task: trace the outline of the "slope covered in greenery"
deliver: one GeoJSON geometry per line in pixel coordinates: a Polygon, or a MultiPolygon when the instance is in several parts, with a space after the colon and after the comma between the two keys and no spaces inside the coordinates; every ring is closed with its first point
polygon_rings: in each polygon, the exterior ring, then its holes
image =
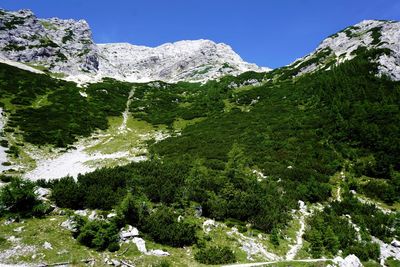
{"type": "Polygon", "coordinates": [[[158,142],[149,142],[150,156],[148,160],[119,167],[102,169],[80,176],[75,180],[69,177],[48,182],[40,181],[39,185],[53,189],[51,199],[61,208],[82,209],[118,210],[118,217],[106,223],[92,223],[83,221],[76,236],[79,242],[93,248],[115,250],[115,230],[127,223],[137,226],[150,240],[173,247],[194,246],[200,262],[210,263],[210,259],[223,262],[234,258],[229,248],[211,246],[214,241],[200,236],[194,210],[201,210],[202,216],[238,226],[244,231],[250,230],[269,235],[273,244],[277,247],[286,240],[279,234],[288,228],[294,217],[292,210],[297,209],[299,200],[307,202],[310,206],[325,205],[323,212],[317,210],[308,220],[308,226],[304,237],[308,246],[305,252],[314,257],[334,257],[341,249],[345,255],[354,253],[363,260],[378,260],[377,247],[371,241],[371,235],[388,242],[393,238],[399,238],[399,228],[393,226],[400,213],[385,213],[372,205],[363,203],[348,191],[354,190],[387,205],[399,202],[400,182],[400,110],[400,84],[385,77],[376,77],[376,66],[372,60],[386,51],[359,49],[355,58],[332,68],[294,78],[282,68],[266,74],[246,73],[236,77],[230,76],[203,84],[178,83],[172,84],[157,82],[145,84],[130,84],[109,80],[80,89],[75,84],[54,80],[46,76],[32,75],[27,83],[23,82],[30,74],[1,65],[3,76],[1,101],[11,115],[7,128],[20,132],[26,141],[36,144],[69,145],[80,136],[88,136],[96,130],[107,128],[107,117],[119,115],[124,111],[129,93],[134,90],[133,100],[130,109],[132,115],[156,126],[167,125],[173,136],[158,142]],[[183,127],[178,135],[172,132],[177,121],[187,122],[199,118],[183,127]],[[340,171],[348,176],[336,182],[333,178],[340,171]],[[346,216],[350,216],[361,229],[358,233],[346,216]],[[22,77],[14,79],[9,75],[14,70],[22,77]],[[32,94],[22,97],[26,88],[30,88],[32,94]],[[339,186],[339,197],[331,194],[339,186]],[[99,240],[102,233],[106,233],[104,240],[99,240]],[[183,216],[182,222],[178,222],[179,215],[183,216]],[[343,198],[332,202],[334,197],[343,198]],[[346,191],[341,196],[340,189],[346,191]]]}

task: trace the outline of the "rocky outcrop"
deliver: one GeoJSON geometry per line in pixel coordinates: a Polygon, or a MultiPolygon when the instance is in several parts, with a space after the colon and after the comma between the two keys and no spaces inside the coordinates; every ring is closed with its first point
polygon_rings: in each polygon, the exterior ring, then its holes
{"type": "Polygon", "coordinates": [[[22,10],[14,12],[7,12],[4,10],[0,10],[0,49],[2,57],[15,61],[34,64],[43,69],[47,69],[53,72],[63,73],[71,75],[75,75],[81,73],[93,73],[97,71],[98,67],[98,59],[97,46],[93,43],[91,31],[86,21],[82,20],[77,21],[73,20],[62,20],[57,18],[45,19],[39,19],[29,10],[22,10]]]}
{"type": "Polygon", "coordinates": [[[115,77],[121,80],[146,82],[156,80],[175,82],[183,80],[188,81],[204,81],[210,79],[214,79],[226,75],[236,75],[248,71],[255,71],[260,72],[269,70],[245,62],[234,52],[230,46],[222,43],[217,44],[209,40],[193,40],[189,41],[181,41],[174,43],[165,44],[154,48],[142,46],[136,46],[128,43],[110,44],[106,44],[98,45],[100,56],[100,64],[99,68],[102,76],[106,76],[115,77]]]}
{"type": "Polygon", "coordinates": [[[98,81],[105,77],[109,77],[130,82],[145,82],[159,80],[168,82],[187,81],[193,81],[200,82],[230,74],[235,75],[248,71],[255,71],[260,72],[269,70],[243,61],[228,45],[205,40],[183,41],[165,44],[154,48],[134,45],[127,43],[106,44],[96,45],[93,41],[90,27],[86,21],[64,20],[56,18],[46,19],[39,19],[29,10],[22,10],[14,12],[0,10],[0,58],[7,59],[12,61],[33,64],[38,68],[64,74],[66,79],[81,83],[98,81]]]}
{"type": "Polygon", "coordinates": [[[361,262],[358,257],[352,254],[350,255],[349,255],[345,258],[344,259],[340,257],[336,257],[333,261],[337,267],[363,267],[362,263],[361,262]]]}
{"type": "Polygon", "coordinates": [[[315,51],[286,67],[295,71],[293,75],[297,76],[319,70],[327,70],[334,66],[355,58],[358,54],[357,50],[361,48],[380,50],[376,55],[369,59],[378,64],[378,75],[385,75],[396,81],[400,81],[400,48],[399,44],[400,36],[400,22],[390,21],[366,20],[347,28],[327,38],[319,45],[315,51]]]}

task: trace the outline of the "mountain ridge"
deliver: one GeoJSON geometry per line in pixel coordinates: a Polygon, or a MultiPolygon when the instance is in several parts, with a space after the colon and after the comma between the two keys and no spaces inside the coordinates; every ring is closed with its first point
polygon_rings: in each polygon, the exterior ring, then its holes
{"type": "Polygon", "coordinates": [[[221,77],[225,75],[237,75],[247,71],[265,72],[270,70],[243,61],[240,56],[236,54],[230,46],[220,43],[218,44],[210,40],[191,40],[168,43],[155,47],[138,46],[127,43],[103,44],[94,44],[90,27],[86,20],[60,19],[56,18],[44,19],[38,19],[31,10],[22,10],[11,12],[0,10],[0,49],[2,56],[10,60],[33,64],[40,68],[45,69],[63,78],[80,83],[99,81],[103,78],[108,77],[133,82],[160,80],[168,82],[184,81],[203,82],[221,77]],[[163,61],[163,65],[158,64],[163,61]]]}

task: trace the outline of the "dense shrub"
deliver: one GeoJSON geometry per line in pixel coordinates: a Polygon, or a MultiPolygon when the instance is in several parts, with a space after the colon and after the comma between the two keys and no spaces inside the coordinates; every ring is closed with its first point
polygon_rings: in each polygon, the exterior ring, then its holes
{"type": "Polygon", "coordinates": [[[85,224],[79,231],[79,235],[77,237],[78,242],[84,245],[97,250],[104,250],[108,248],[111,251],[115,251],[119,249],[118,245],[119,235],[118,237],[119,230],[115,224],[106,222],[104,221],[96,220],[94,221],[90,221],[85,224]]]}
{"type": "Polygon", "coordinates": [[[233,263],[236,262],[236,257],[232,250],[228,247],[224,247],[213,246],[206,248],[204,248],[200,249],[195,255],[195,259],[199,262],[205,264],[210,264],[214,265],[221,264],[233,263]]]}
{"type": "Polygon", "coordinates": [[[6,214],[13,215],[11,214],[18,215],[24,217],[38,216],[39,217],[43,216],[50,211],[50,207],[46,204],[39,200],[37,196],[34,191],[35,189],[35,184],[30,181],[17,178],[16,179],[12,179],[10,183],[0,189],[0,215],[4,215],[6,214]]]}
{"type": "Polygon", "coordinates": [[[66,177],[56,181],[52,189],[51,198],[54,200],[58,207],[64,208],[79,209],[83,208],[84,203],[83,201],[85,193],[89,193],[89,192],[82,190],[76,182],[73,177],[66,177]]]}
{"type": "Polygon", "coordinates": [[[178,217],[176,213],[173,212],[173,210],[164,206],[161,206],[149,216],[146,220],[145,224],[142,229],[146,233],[155,241],[164,244],[176,247],[181,247],[194,244],[197,240],[196,233],[196,227],[195,225],[184,220],[178,221],[178,217]]]}

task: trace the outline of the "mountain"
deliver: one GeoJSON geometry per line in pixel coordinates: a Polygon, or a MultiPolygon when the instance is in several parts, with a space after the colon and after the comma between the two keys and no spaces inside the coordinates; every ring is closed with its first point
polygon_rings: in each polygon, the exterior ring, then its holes
{"type": "Polygon", "coordinates": [[[98,44],[100,58],[99,71],[102,75],[128,81],[143,81],[145,82],[157,80],[173,82],[182,81],[205,81],[211,79],[216,79],[225,75],[237,75],[247,71],[255,71],[260,72],[270,70],[266,68],[261,68],[253,64],[246,63],[234,52],[230,46],[221,43],[217,44],[208,40],[198,40],[194,41],[181,41],[174,43],[166,44],[153,48],[142,46],[135,46],[127,43],[117,44],[98,44]]]}
{"type": "Polygon", "coordinates": [[[193,81],[200,82],[221,77],[225,75],[236,75],[248,71],[254,71],[261,72],[270,70],[245,62],[234,52],[230,46],[223,44],[217,44],[208,40],[182,41],[171,44],[166,44],[153,48],[128,44],[104,44],[98,45],[93,42],[91,31],[86,21],[62,20],[57,18],[45,19],[39,19],[29,10],[23,10],[12,12],[0,10],[0,56],[10,60],[31,64],[43,70],[47,70],[66,79],[81,82],[97,81],[107,77],[133,82],[159,80],[171,82],[182,81],[193,81]]]}
{"type": "MultiPolygon", "coordinates": [[[[229,73],[227,62],[235,62],[237,69],[243,71],[249,67],[225,45],[204,41],[184,41],[155,48],[138,47],[127,44],[89,45],[97,59],[96,67],[91,68],[93,61],[71,54],[68,42],[42,47],[40,57],[50,68],[63,65],[70,78],[91,79],[92,83],[80,85],[59,78],[62,74],[5,58],[0,65],[0,263],[33,265],[82,264],[97,266],[195,266],[233,264],[298,266],[398,266],[400,262],[400,98],[398,21],[364,21],[329,37],[312,53],[287,66],[266,72],[247,71],[237,75],[219,76],[221,67],[229,73]],[[168,83],[160,80],[201,80],[206,77],[218,78],[198,83],[168,83]],[[67,60],[58,62],[57,51],[73,58],[74,66],[67,60]],[[212,60],[213,67],[202,68],[212,60]],[[109,75],[118,79],[101,78],[109,75]]],[[[16,15],[25,18],[2,24],[6,38],[15,40],[17,25],[28,29],[38,21],[21,11],[16,15]]],[[[27,49],[16,48],[35,57],[38,43],[21,36],[16,39],[28,43],[27,49]]],[[[14,50],[8,56],[20,54],[14,50]]]]}
{"type": "Polygon", "coordinates": [[[289,65],[284,70],[290,70],[292,76],[299,76],[303,74],[310,73],[320,70],[328,70],[335,66],[352,59],[356,57],[358,52],[363,48],[376,50],[378,53],[371,58],[371,61],[378,64],[378,75],[385,75],[396,81],[400,80],[400,50],[399,46],[400,34],[400,22],[392,21],[386,21],[366,20],[353,26],[351,26],[327,38],[311,53],[289,65]]]}
{"type": "Polygon", "coordinates": [[[98,68],[98,58],[97,47],[93,42],[89,25],[83,20],[78,21],[53,18],[47,20],[39,19],[29,10],[22,10],[14,12],[9,12],[4,10],[0,10],[0,48],[2,57],[11,60],[26,63],[30,63],[37,66],[43,70],[48,69],[53,72],[69,75],[74,75],[83,72],[96,72],[98,68]]]}

